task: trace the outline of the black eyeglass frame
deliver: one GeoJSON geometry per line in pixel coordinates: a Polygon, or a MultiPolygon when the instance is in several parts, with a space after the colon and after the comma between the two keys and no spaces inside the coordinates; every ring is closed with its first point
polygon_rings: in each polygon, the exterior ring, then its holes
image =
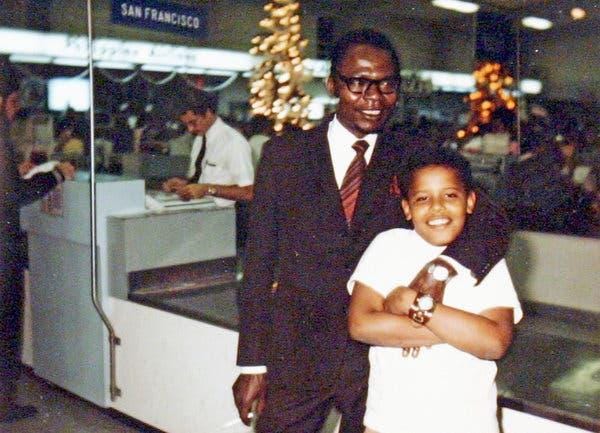
{"type": "Polygon", "coordinates": [[[398,93],[400,85],[400,78],[387,77],[377,80],[375,80],[363,77],[348,77],[337,72],[333,74],[343,82],[351,93],[364,95],[372,85],[376,85],[379,92],[386,95],[391,94],[398,93]],[[392,90],[382,89],[382,83],[386,82],[390,82],[392,85],[392,90]],[[352,90],[351,83],[355,80],[362,90],[352,90]]]}

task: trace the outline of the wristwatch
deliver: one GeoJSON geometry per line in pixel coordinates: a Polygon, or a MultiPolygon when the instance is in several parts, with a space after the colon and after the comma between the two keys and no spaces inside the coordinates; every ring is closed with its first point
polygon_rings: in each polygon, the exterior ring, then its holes
{"type": "Polygon", "coordinates": [[[408,317],[414,322],[419,325],[423,325],[429,321],[434,311],[436,306],[436,302],[431,295],[422,293],[418,293],[409,309],[408,313],[408,317]]]}
{"type": "Polygon", "coordinates": [[[212,186],[209,186],[207,189],[207,195],[215,196],[217,194],[217,190],[216,187],[212,186]]]}

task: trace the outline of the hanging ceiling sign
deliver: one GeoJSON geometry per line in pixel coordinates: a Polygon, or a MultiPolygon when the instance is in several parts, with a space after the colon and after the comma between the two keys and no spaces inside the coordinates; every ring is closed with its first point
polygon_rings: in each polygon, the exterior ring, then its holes
{"type": "Polygon", "coordinates": [[[116,0],[112,0],[112,8],[111,19],[112,23],[145,28],[153,30],[169,32],[202,38],[207,37],[207,13],[206,8],[202,6],[196,7],[187,7],[182,5],[152,0],[134,0],[130,1],[116,0]]]}

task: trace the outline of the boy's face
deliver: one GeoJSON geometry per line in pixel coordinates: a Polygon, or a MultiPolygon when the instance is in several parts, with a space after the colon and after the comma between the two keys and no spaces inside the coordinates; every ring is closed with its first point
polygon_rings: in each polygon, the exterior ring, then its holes
{"type": "Polygon", "coordinates": [[[467,192],[456,171],[446,166],[431,165],[417,170],[413,176],[407,199],[402,199],[402,208],[407,219],[412,221],[416,232],[430,244],[440,246],[446,246],[456,239],[463,229],[467,214],[472,214],[477,197],[473,191],[467,192]]]}

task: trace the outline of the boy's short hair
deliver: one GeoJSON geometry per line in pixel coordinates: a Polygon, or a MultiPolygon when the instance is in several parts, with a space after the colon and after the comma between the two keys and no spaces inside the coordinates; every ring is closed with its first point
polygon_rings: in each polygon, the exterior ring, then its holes
{"type": "Polygon", "coordinates": [[[467,192],[474,190],[474,182],[469,161],[458,152],[449,148],[426,145],[421,145],[408,153],[400,165],[400,169],[397,177],[400,189],[404,198],[408,197],[408,193],[413,180],[414,174],[417,170],[434,165],[447,167],[454,170],[463,184],[467,192]]]}

